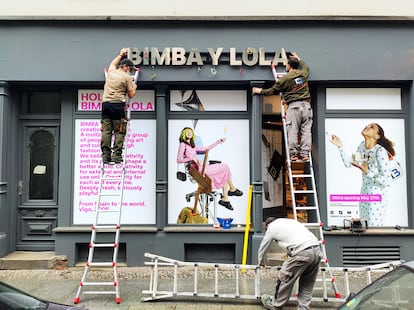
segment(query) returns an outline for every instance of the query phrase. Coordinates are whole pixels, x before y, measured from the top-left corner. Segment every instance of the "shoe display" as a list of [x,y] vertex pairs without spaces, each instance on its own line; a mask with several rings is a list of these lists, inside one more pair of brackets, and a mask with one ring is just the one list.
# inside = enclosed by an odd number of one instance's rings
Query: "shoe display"
[[230,202],[229,201],[225,201],[221,200],[219,202],[220,205],[225,207],[226,208],[230,210],[233,210],[233,208]]
[[274,310],[278,309],[276,307],[272,305],[273,297],[269,295],[263,295],[261,298],[262,305],[267,309]]
[[236,188],[236,190],[234,191],[230,191],[229,189],[228,194],[230,196],[242,196],[243,194],[243,192]]

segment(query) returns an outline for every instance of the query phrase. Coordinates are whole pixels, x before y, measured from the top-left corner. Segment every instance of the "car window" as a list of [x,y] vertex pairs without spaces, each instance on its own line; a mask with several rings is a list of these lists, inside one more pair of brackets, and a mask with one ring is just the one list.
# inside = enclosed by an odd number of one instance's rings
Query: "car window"
[[414,299],[414,274],[411,269],[400,267],[375,281],[370,285],[357,294],[343,306],[338,309],[343,310],[386,310],[391,309],[395,310],[399,309],[404,310],[408,310],[413,309]]
[[26,294],[9,286],[0,283],[0,309],[7,309],[11,310],[24,309],[33,309],[40,310],[48,308],[46,304],[38,300],[33,297]]

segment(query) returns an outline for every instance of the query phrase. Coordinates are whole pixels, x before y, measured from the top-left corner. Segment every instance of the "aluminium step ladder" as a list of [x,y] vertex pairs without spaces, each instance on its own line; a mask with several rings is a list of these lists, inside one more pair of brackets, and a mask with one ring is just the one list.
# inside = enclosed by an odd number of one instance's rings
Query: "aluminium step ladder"
[[[331,282],[333,291],[335,298],[342,298],[339,292],[327,257],[324,237],[323,232],[323,223],[321,222],[315,178],[313,167],[312,155],[309,151],[309,159],[305,161],[298,161],[292,162],[290,158],[286,123],[286,114],[284,106],[284,102],[283,93],[280,93],[281,114],[283,130],[283,137],[285,144],[286,155],[287,159],[286,161],[293,215],[293,218],[301,222],[311,231],[315,234],[319,241],[321,252],[323,257],[321,262],[323,266],[322,269],[322,279],[317,280],[322,282],[324,295],[324,299],[328,300],[326,282]],[[272,63],[271,68],[275,81],[278,81],[278,74],[274,65]],[[299,213],[306,213],[306,222],[298,218]],[[293,165],[303,164],[300,169],[293,169]],[[298,187],[294,185],[301,181],[302,186]],[[297,203],[298,197],[301,197],[301,203]]]
[[[107,164],[102,166],[98,190],[97,205],[94,222],[91,228],[91,239],[90,239],[88,256],[83,275],[74,300],[75,305],[79,303],[81,293],[93,295],[114,294],[116,303],[120,305],[121,301],[118,271],[118,258],[120,235],[122,208],[124,189],[124,183],[126,171],[126,161],[128,149],[128,143],[124,143],[123,158],[122,163],[113,165]],[[88,281],[88,273],[92,267],[109,267],[113,269],[113,281]],[[108,249],[112,251],[112,261],[102,262],[98,262],[94,260],[95,249],[103,250]],[[126,119],[129,121],[131,116],[131,110],[129,104],[129,99],[127,99],[126,109],[127,113]],[[137,69],[134,76],[130,78],[136,83],[138,79],[139,69]],[[82,290],[87,286],[97,288],[102,288],[99,290]],[[108,235],[113,236],[114,239],[108,242]],[[127,128],[126,140],[128,138],[130,125]],[[107,77],[107,70],[105,67],[104,72]],[[112,166],[111,170],[104,166]],[[108,287],[114,287],[110,291]],[[106,173],[105,168],[108,170]],[[108,219],[109,215],[111,219]]]
[[[141,302],[175,298],[206,298],[210,300],[233,299],[242,303],[245,299],[260,302],[261,295],[274,289],[274,281],[282,266],[272,266],[264,267],[257,265],[249,265],[218,263],[194,262],[185,262],[145,252],[144,256],[151,260],[144,263],[151,268],[149,288],[141,291]],[[388,272],[401,265],[402,261],[393,261],[386,263],[361,267],[331,267],[341,280],[341,287],[344,292],[343,296],[348,296],[352,292],[359,291],[364,284],[361,278],[366,277],[366,286],[373,281],[372,276],[375,272],[379,276]],[[344,302],[345,298],[328,297],[326,285],[323,293],[315,292],[312,297],[312,301],[321,302],[328,302],[338,304]],[[291,296],[288,301],[297,301],[297,297]],[[320,273],[323,277],[325,267],[320,267]]]

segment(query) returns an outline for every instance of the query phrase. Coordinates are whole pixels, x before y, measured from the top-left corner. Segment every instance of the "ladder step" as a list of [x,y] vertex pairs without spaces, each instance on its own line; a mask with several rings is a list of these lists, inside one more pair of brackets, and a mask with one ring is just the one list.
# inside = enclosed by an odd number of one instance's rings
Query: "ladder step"
[[82,293],[86,295],[91,294],[98,295],[98,294],[102,295],[106,294],[104,295],[111,294],[116,294],[118,293],[114,290],[115,291],[85,291]]
[[[82,285],[85,286],[98,286],[102,285],[107,286],[114,286],[114,282],[113,281],[111,282],[82,282]],[[89,291],[87,292],[91,292],[93,291]],[[107,292],[109,291],[104,291]]]
[[318,210],[318,207],[316,206],[296,206],[296,210]]
[[122,195],[115,193],[101,193],[98,195],[103,196],[109,197],[113,197],[117,196],[119,197]]
[[103,229],[119,229],[120,227],[120,225],[97,225],[92,228],[96,230],[98,230],[96,231]]
[[305,177],[311,178],[313,177],[312,174],[292,174],[292,177],[295,178],[307,178]]
[[115,243],[98,243],[100,244],[93,243],[95,244],[91,244],[90,246],[96,248],[111,247],[115,247],[118,245]]
[[105,178],[107,177],[102,177],[101,180],[104,181],[122,181],[122,176],[121,178],[109,177]]
[[88,267],[112,267],[116,266],[116,263],[112,262],[89,262],[91,263],[87,263]]
[[307,227],[321,227],[321,225],[323,224],[319,223],[313,222],[315,223],[301,223],[303,224]]
[[313,190],[295,190],[292,192],[297,193],[306,194],[306,193],[308,194],[312,194],[316,192]]

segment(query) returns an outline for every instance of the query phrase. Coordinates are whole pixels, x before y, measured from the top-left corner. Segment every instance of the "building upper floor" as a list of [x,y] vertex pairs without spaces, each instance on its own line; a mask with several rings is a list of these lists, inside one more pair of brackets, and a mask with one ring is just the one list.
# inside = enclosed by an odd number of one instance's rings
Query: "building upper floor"
[[86,1],[74,0],[42,0],[34,2],[30,0],[18,0],[14,1],[3,1],[0,5],[0,19],[57,20],[123,20],[127,19],[134,20],[256,20],[290,19],[297,20],[315,19],[319,20],[348,19],[370,20],[374,19],[389,20],[414,20],[414,2],[399,0],[394,1],[384,0],[369,0],[361,1],[353,0],[344,2],[319,0],[298,0],[291,4],[283,2],[276,2],[272,0],[261,0],[253,2],[244,0],[230,0],[226,1],[212,0],[206,2],[183,0],[172,1],[168,0],[160,0],[155,4],[144,5],[140,2],[131,0],[114,1],[106,0],[90,0]]

